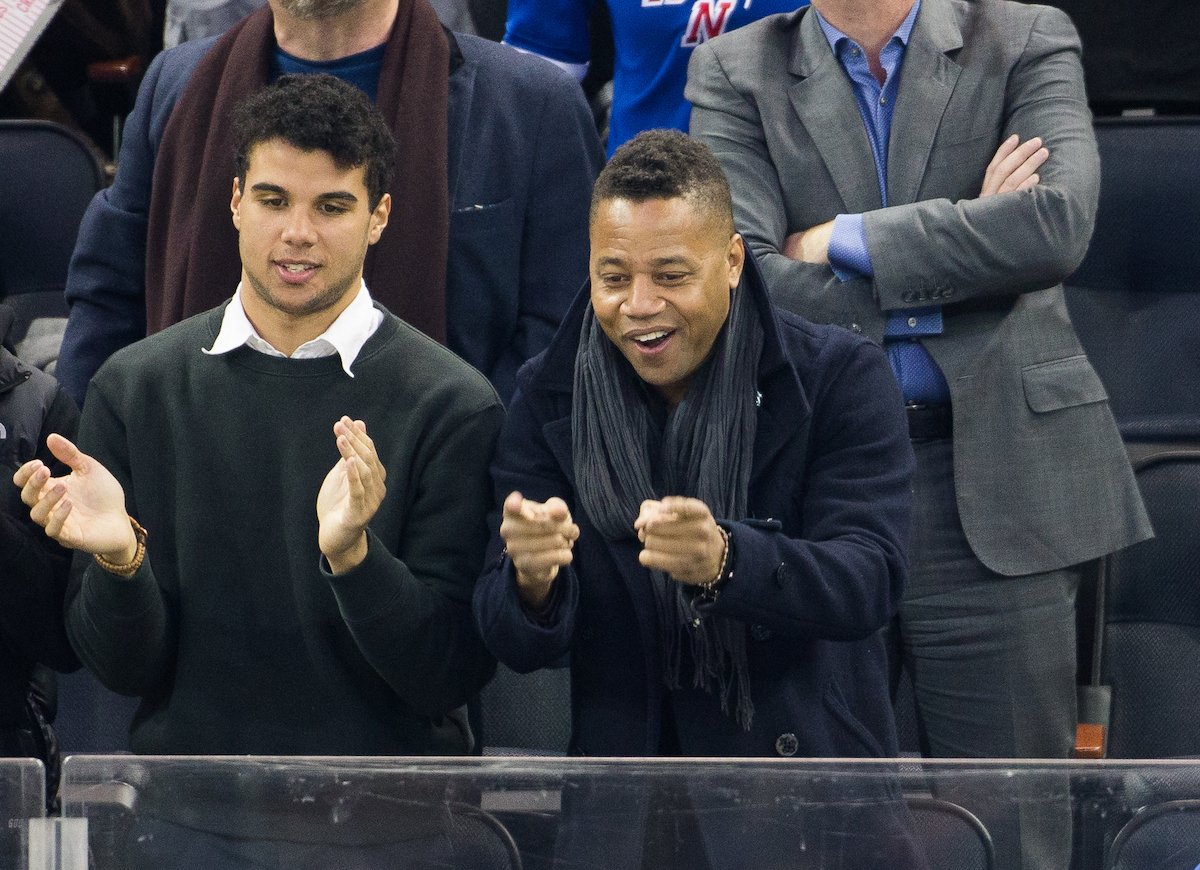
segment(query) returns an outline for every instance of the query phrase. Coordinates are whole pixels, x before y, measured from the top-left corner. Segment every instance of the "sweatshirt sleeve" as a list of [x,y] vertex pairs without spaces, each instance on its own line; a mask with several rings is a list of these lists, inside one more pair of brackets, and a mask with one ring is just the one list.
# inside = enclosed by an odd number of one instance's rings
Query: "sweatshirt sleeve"
[[[88,553],[77,552],[66,600],[67,633],[80,659],[106,687],[121,694],[136,696],[150,694],[173,670],[177,647],[177,617],[153,574],[154,538],[149,539],[145,559],[139,571],[127,579],[105,572]],[[129,444],[123,423],[103,389],[89,390],[76,443],[82,451],[97,460],[115,476],[125,491],[127,512],[136,519],[138,514],[130,479]]]
[[332,574],[323,558],[321,568],[335,595],[342,616],[364,657],[403,700],[424,715],[440,716],[466,702],[491,678],[496,664],[477,633],[471,615],[471,595],[482,563],[487,531],[485,520],[489,504],[488,465],[503,417],[499,401],[466,417],[442,415],[429,435],[417,478],[412,484],[415,494],[400,540],[393,547],[368,530],[368,555],[358,567],[341,575]]

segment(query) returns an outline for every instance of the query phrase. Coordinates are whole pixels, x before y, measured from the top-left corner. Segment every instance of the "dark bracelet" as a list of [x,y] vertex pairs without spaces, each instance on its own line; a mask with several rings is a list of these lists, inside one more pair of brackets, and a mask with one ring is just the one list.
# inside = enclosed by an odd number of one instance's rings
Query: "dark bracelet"
[[731,547],[731,540],[729,532],[722,527],[717,526],[723,537],[724,545],[721,562],[717,573],[713,580],[706,583],[699,584],[700,597],[709,601],[715,601],[718,597],[722,587],[732,578],[733,573],[729,558]]

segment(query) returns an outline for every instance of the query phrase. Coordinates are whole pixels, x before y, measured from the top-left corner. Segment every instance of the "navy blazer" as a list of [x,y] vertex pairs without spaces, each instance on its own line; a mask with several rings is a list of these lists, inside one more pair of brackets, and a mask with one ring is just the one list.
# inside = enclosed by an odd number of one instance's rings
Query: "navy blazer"
[[[448,346],[487,376],[505,400],[512,392],[518,367],[547,346],[587,269],[587,218],[591,186],[604,157],[590,112],[575,81],[543,60],[474,36],[448,33],[451,44],[448,117],[449,242],[446,297]],[[145,269],[148,209],[158,144],[177,101],[198,64],[217,37],[183,44],[159,55],[150,66],[125,127],[118,174],[114,184],[96,195],[83,218],[65,290],[71,311],[56,371],[64,387],[81,405],[91,376],[113,352],[145,336]]]
[[733,578],[702,612],[746,623],[754,720],[748,733],[721,711],[718,699],[697,689],[666,690],[648,572],[637,563],[637,539],[606,542],[577,503],[573,472],[570,417],[574,363],[589,288],[584,288],[548,350],[523,368],[492,467],[497,505],[514,489],[540,502],[557,495],[565,500],[581,530],[572,565],[556,578],[550,612],[539,619],[528,614],[517,595],[513,569],[497,530],[474,599],[476,619],[485,642],[497,658],[522,673],[571,657],[574,755],[658,755],[665,707],[670,702],[682,752],[694,756],[893,756],[898,753],[881,632],[899,603],[905,579],[913,462],[898,389],[882,350],[842,328],[816,325],[771,306],[756,265],[749,258],[739,291],[750,293],[766,330],[758,373],[759,408],[747,516],[721,522],[730,533]]

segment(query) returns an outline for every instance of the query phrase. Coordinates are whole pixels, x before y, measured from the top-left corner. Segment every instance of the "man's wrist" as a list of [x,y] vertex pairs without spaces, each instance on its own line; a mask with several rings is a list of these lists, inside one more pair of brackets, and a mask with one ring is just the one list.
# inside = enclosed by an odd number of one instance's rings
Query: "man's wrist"
[[356,540],[347,548],[337,553],[324,553],[332,574],[344,574],[357,568],[366,558],[369,547],[365,529]]
[[559,569],[554,569],[546,579],[530,578],[513,564],[514,580],[518,594],[524,606],[532,613],[536,615],[542,615],[547,611],[553,589],[553,585]]
[[132,577],[140,567],[144,560],[148,535],[145,529],[131,517],[128,518],[131,541],[119,550],[93,554],[93,558],[100,567],[109,573],[126,578]]

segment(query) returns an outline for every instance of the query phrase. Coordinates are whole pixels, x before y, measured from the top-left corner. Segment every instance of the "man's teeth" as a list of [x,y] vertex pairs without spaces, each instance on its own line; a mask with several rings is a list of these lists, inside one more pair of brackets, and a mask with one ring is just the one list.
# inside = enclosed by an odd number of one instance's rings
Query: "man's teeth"
[[641,343],[647,343],[658,340],[668,335],[669,331],[664,330],[662,331],[658,331],[644,335],[635,337],[634,340]]
[[296,273],[303,272],[311,267],[305,264],[286,264],[285,267],[289,272]]

